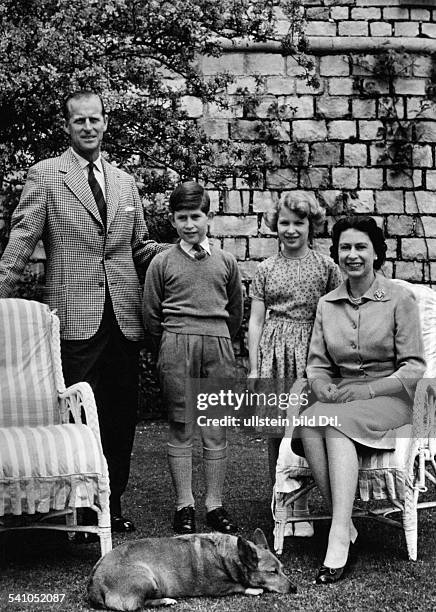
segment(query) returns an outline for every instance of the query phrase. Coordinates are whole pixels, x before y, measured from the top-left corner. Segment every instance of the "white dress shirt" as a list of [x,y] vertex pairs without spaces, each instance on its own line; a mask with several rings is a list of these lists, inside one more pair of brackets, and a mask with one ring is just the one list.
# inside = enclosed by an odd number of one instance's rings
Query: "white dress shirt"
[[[183,239],[181,239],[180,242],[180,247],[188,254],[193,258],[195,258],[195,253],[197,252],[193,247],[193,245],[187,242]],[[205,237],[203,241],[199,244],[209,256],[211,254],[209,241],[207,237]]]
[[[93,163],[94,165],[94,174],[102,190],[103,194],[106,200],[106,195],[105,180],[102,162],[101,153]],[[84,173],[85,178],[88,182],[89,161],[84,158],[71,148],[72,152],[78,160],[81,167]]]

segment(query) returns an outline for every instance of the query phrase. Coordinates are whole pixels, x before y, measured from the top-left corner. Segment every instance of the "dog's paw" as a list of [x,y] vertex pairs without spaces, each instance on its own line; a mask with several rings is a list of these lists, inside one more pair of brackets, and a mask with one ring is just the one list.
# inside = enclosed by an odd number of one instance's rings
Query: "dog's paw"
[[165,597],[167,598],[163,598],[159,601],[161,601],[161,605],[168,606],[174,605],[177,604],[177,600],[171,598]]
[[244,593],[245,595],[254,596],[258,596],[264,593],[263,589],[259,588],[246,588]]

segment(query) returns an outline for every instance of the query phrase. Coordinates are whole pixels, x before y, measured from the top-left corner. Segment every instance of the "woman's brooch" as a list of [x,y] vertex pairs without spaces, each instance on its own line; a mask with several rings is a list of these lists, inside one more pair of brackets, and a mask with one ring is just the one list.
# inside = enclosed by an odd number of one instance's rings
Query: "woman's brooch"
[[374,293],[374,295],[375,299],[379,301],[383,299],[385,296],[385,291],[382,289],[377,289]]

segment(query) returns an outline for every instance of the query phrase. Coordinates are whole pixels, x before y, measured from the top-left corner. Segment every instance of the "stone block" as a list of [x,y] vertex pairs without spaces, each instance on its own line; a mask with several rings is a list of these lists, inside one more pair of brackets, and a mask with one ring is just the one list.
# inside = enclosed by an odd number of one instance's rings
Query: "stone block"
[[426,93],[426,86],[427,84],[425,79],[407,78],[397,78],[396,83],[395,89],[397,95],[407,95],[424,96]]
[[208,191],[210,199],[210,213],[214,213],[219,211],[220,199],[220,195],[219,191],[215,190],[208,189]]
[[266,178],[267,187],[271,189],[292,189],[298,187],[298,172],[291,168],[281,168],[277,170],[268,170]]
[[394,28],[394,35],[397,37],[414,37],[418,36],[419,32],[419,22],[408,22],[400,21],[395,23]]
[[271,53],[248,53],[246,56],[246,62],[245,73],[248,75],[256,74],[267,75],[280,75],[284,76],[286,73],[285,66],[286,68],[285,58],[279,54]]
[[351,11],[351,20],[362,20],[366,21],[381,20],[381,9],[376,7],[362,8],[353,8]]
[[275,236],[277,235],[276,232],[272,231],[265,223],[265,221],[264,217],[262,217],[261,224],[259,231],[259,234],[265,236]]
[[422,170],[414,170],[412,175],[407,174],[407,175],[403,172],[395,172],[387,168],[386,177],[386,183],[389,188],[404,188],[415,189],[422,186]]
[[238,90],[245,90],[250,93],[255,93],[257,88],[257,84],[256,79],[252,76],[236,76],[235,81],[231,83],[227,86],[227,93],[230,95],[234,95],[238,93]]
[[[331,189],[329,190],[323,190],[318,192],[318,197],[321,203],[327,210],[327,215],[331,211],[336,209],[337,200],[341,195],[341,190],[335,190]],[[331,229],[332,225],[330,217],[327,218],[329,232]]]
[[237,260],[246,260],[247,244],[247,239],[238,237],[239,238],[225,238],[223,245],[223,250],[227,251],[233,254]]
[[427,170],[426,175],[426,183],[427,189],[436,191],[436,170]]
[[[285,59],[286,73],[287,77],[304,77],[306,73],[304,68],[296,60],[293,56],[286,56]],[[313,60],[315,65],[317,63]]]
[[344,166],[367,166],[367,146],[363,144],[350,144],[346,143],[344,146]]
[[259,259],[264,259],[278,253],[278,243],[277,239],[273,237],[266,238],[260,237],[262,238],[249,238],[249,254],[250,258]]
[[338,32],[339,36],[369,36],[369,24],[365,21],[343,21],[338,23]]
[[356,194],[357,195],[357,199],[353,201],[353,209],[355,213],[360,213],[369,214],[374,213],[375,209],[374,196],[374,192],[371,190],[358,190]]
[[217,215],[212,220],[210,226],[211,234],[215,236],[256,236],[258,232],[258,220],[256,215],[234,216],[236,215]]
[[431,75],[433,64],[431,56],[416,56],[413,63],[412,70],[414,76],[427,78]]
[[326,7],[313,7],[307,8],[305,16],[307,20],[321,20],[328,21],[330,17],[330,10]]
[[436,142],[436,121],[419,121],[416,125],[416,133],[417,139],[421,142],[427,142],[432,143]]
[[200,122],[204,130],[208,137],[212,140],[227,140],[229,137],[229,122],[225,120],[217,119],[208,119]]
[[431,15],[430,10],[429,10],[422,8],[411,8],[411,20],[414,21],[422,21],[420,22],[430,21],[431,17]]
[[181,109],[186,112],[187,116],[191,118],[200,118],[203,114],[203,104],[201,99],[193,96],[183,96],[181,99]]
[[375,116],[376,110],[376,104],[375,100],[362,99],[352,99],[352,115],[355,119],[372,118]]
[[321,21],[313,21],[315,20],[307,22],[305,29],[306,36],[329,36],[333,37],[337,35],[336,27],[336,23],[332,22]]
[[424,279],[423,268],[423,264],[420,262],[398,261],[394,263],[394,270],[395,278],[406,280],[412,282],[422,282]]
[[436,217],[423,215],[423,216],[416,218],[416,236],[422,236],[436,238]]
[[392,24],[385,22],[373,22],[369,24],[370,34],[371,37],[390,37],[392,34]]
[[434,23],[423,23],[421,27],[422,33],[423,34],[427,37],[434,38],[436,38],[436,24]]
[[318,88],[308,84],[305,79],[297,79],[296,84],[296,93],[299,95],[319,95],[323,93],[325,89],[325,83],[323,79],[319,79]]
[[354,92],[354,81],[352,78],[342,77],[333,77],[328,79],[328,89],[329,93],[333,96],[337,95],[340,96],[351,96]]
[[312,145],[311,144],[309,161],[312,166],[336,166],[340,163],[341,149],[340,143],[322,142],[324,143],[316,143]]
[[359,132],[359,136],[360,140],[369,140],[367,141],[381,140],[383,137],[383,123],[378,120],[366,121],[368,120],[359,120],[358,123]]
[[387,21],[391,20],[409,20],[410,16],[408,8],[402,8],[398,7],[398,8],[394,7],[394,8],[387,7],[383,9],[383,19]]
[[337,56],[329,56],[321,57],[320,64],[320,76],[350,76],[350,61],[347,55],[339,55]]
[[332,140],[347,140],[354,139],[357,134],[357,122],[349,120],[333,120],[328,122],[327,126],[328,132],[328,138]]
[[389,215],[387,218],[387,236],[411,236],[414,231],[414,218],[410,216],[404,215]]
[[249,191],[239,190],[230,190],[225,193],[224,204],[223,210],[227,213],[237,213],[242,214],[248,212],[249,204]]
[[390,238],[386,239],[386,243],[387,247],[386,256],[389,259],[397,259],[397,239],[388,239]]
[[392,280],[394,272],[393,263],[394,262],[388,261],[386,261],[383,265],[381,269],[382,272],[385,277]]
[[307,120],[296,120],[292,122],[292,127],[293,139],[299,141],[308,141],[310,142],[324,140],[327,138],[327,130],[325,121]]
[[242,105],[238,104],[237,100],[233,98],[229,102],[229,106],[226,108],[218,104],[213,102],[209,102],[205,104],[204,113],[208,118],[213,119],[232,119],[244,116],[243,115],[243,110]]
[[377,213],[382,214],[396,213],[399,214],[404,213],[404,192],[400,190],[391,191],[386,190],[376,192],[376,209]]
[[411,192],[406,192],[405,197],[405,209],[408,214],[418,213],[431,214],[436,214],[436,191],[419,190],[415,190]]
[[315,237],[313,246],[315,251],[319,252],[328,257],[330,257],[330,253],[331,239],[329,238],[316,238]]
[[253,193],[253,212],[265,212],[273,208],[273,206],[278,197],[276,193],[277,192],[255,190]]
[[363,189],[382,189],[383,185],[383,170],[380,168],[361,168],[359,171],[359,187]]
[[280,97],[278,101],[279,105],[283,105],[284,108],[288,108],[284,112],[284,119],[292,118],[297,119],[310,118],[314,118],[314,102],[315,98],[313,96],[301,95],[302,96],[284,97]]
[[350,9],[346,6],[335,6],[330,9],[330,13],[331,17],[334,21],[338,21],[347,20],[350,18]]
[[412,163],[413,167],[423,167],[432,168],[433,164],[432,147],[429,145],[414,145],[412,152]]
[[307,169],[302,169],[300,173],[300,188],[307,189],[327,189],[330,185],[330,175],[329,168],[309,168]]
[[317,117],[331,119],[343,118],[349,115],[349,102],[345,97],[333,96],[320,96],[315,99],[316,113]]
[[332,185],[334,188],[345,189],[353,189],[357,188],[358,184],[358,176],[357,169],[351,168],[336,168],[332,167]]
[[436,255],[436,238],[427,238],[425,241],[424,238],[401,238],[401,259],[418,261],[422,260],[435,259]]
[[286,77],[271,76],[266,79],[266,88],[268,92],[273,95],[291,95],[295,93],[296,89],[296,79],[292,78]]
[[241,53],[235,53],[225,53],[220,57],[202,56],[202,73],[205,75],[212,75],[220,72],[227,71],[231,74],[236,75],[244,75],[244,55]]

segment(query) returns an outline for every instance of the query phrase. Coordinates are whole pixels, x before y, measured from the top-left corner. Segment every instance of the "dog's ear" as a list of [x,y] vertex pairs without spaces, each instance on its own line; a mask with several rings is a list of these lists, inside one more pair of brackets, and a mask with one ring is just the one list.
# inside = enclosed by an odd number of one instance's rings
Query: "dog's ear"
[[238,537],[237,542],[237,546],[239,558],[243,565],[247,567],[250,570],[255,570],[258,566],[258,555],[255,547],[248,541],[242,537]]
[[259,528],[256,528],[255,532],[254,532],[252,540],[256,546],[269,550],[269,546],[266,538],[263,531]]

